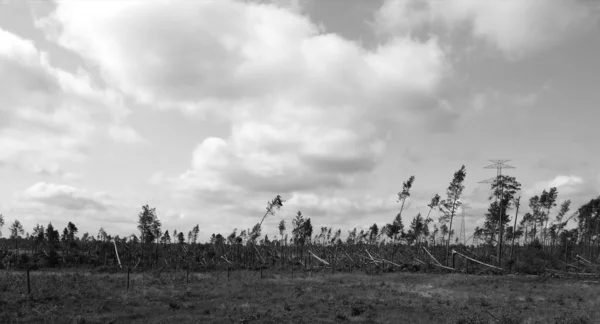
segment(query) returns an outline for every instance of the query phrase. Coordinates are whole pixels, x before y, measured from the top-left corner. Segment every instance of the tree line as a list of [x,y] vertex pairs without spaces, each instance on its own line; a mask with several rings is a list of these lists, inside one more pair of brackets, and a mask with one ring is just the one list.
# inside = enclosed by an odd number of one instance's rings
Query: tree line
[[[95,236],[85,233],[79,238],[77,226],[70,221],[60,233],[50,222],[46,227],[36,224],[31,233],[26,233],[21,223],[16,220],[8,226],[9,237],[0,248],[1,265],[37,262],[52,264],[107,264],[110,258],[112,264],[122,266],[121,257],[127,265],[141,266],[164,264],[211,264],[224,263],[230,266],[242,263],[246,266],[253,262],[266,264],[269,256],[272,264],[298,259],[305,264],[308,256],[323,260],[313,252],[337,256],[341,251],[355,263],[348,251],[358,251],[356,247],[371,247],[387,256],[380,259],[399,266],[395,261],[411,262],[424,259],[424,248],[431,258],[443,260],[446,267],[455,267],[453,255],[458,249],[480,260],[492,263],[501,268],[512,267],[518,261],[545,260],[544,268],[560,261],[566,268],[573,267],[574,258],[582,258],[587,262],[596,264],[600,248],[600,197],[592,199],[571,213],[571,200],[559,201],[557,187],[545,189],[539,194],[529,198],[528,204],[529,210],[520,217],[521,197],[521,184],[515,177],[500,174],[491,182],[488,206],[483,226],[476,228],[467,242],[460,242],[455,234],[455,218],[464,206],[461,197],[465,187],[466,169],[463,164],[454,174],[443,197],[438,194],[432,195],[426,217],[417,212],[406,229],[403,223],[403,212],[416,180],[412,175],[403,183],[398,195],[399,210],[389,222],[380,227],[376,224],[361,230],[355,228],[342,235],[342,230],[324,226],[314,231],[311,219],[298,210],[291,222],[292,227],[289,238],[285,219],[278,224],[278,234],[271,239],[262,233],[262,224],[267,217],[273,215],[283,207],[286,201],[279,195],[268,201],[262,218],[250,229],[241,230],[235,229],[228,235],[212,234],[206,243],[197,242],[200,228],[197,224],[189,232],[164,230],[155,208],[144,205],[138,215],[138,232],[125,237],[111,236],[102,227]],[[0,238],[5,223],[4,216],[0,215]],[[566,229],[570,221],[576,222],[575,227]],[[434,211],[440,217],[433,219]]]

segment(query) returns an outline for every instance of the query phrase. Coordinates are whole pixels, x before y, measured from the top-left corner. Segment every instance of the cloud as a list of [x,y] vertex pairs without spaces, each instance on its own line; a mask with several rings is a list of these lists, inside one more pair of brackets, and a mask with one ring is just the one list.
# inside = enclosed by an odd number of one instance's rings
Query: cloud
[[64,171],[58,164],[54,163],[47,163],[40,165],[34,165],[33,168],[34,173],[39,175],[46,176],[55,176],[63,178],[67,180],[80,179],[81,175],[69,172]]
[[[86,71],[79,69],[75,74],[54,67],[50,63],[47,53],[38,50],[33,42],[1,29],[0,30],[0,74],[9,81],[0,90],[0,95],[3,99],[0,109],[0,160],[3,164],[19,166],[38,172],[42,170],[58,170],[56,166],[65,161],[82,161],[86,155],[85,150],[95,134],[102,130],[103,126],[118,122],[123,122],[129,111],[123,106],[119,95],[115,91],[99,89],[91,81],[91,76]],[[133,137],[132,131],[128,134]]]
[[530,196],[542,194],[540,193],[544,190],[548,190],[553,187],[556,187],[560,193],[564,193],[567,194],[576,192],[579,188],[584,182],[582,178],[578,176],[572,175],[558,175],[551,180],[543,181],[539,181],[535,183],[529,188],[525,190],[525,193]]
[[92,210],[93,211],[104,211],[109,207],[102,199],[106,199],[106,195],[102,193],[90,194],[76,188],[69,186],[49,183],[39,182],[26,189],[21,197],[22,199],[39,203],[52,207],[57,207],[61,209],[72,211]]
[[129,143],[148,143],[145,139],[130,126],[114,124],[109,126],[108,133],[110,137],[114,140],[118,142]]
[[193,153],[191,168],[179,178],[181,187],[211,192],[239,190],[287,192],[320,188],[343,187],[360,175],[371,171],[379,162],[386,148],[385,137],[390,126],[422,124],[427,114],[448,114],[435,99],[438,86],[449,71],[445,56],[435,38],[420,42],[409,37],[396,37],[370,50],[337,35],[324,33],[306,17],[280,6],[234,1],[204,2],[172,1],[167,2],[59,2],[53,15],[40,22],[50,38],[96,64],[107,83],[134,98],[140,103],[164,109],[178,109],[191,114],[217,113],[231,122],[231,135],[221,138],[212,137],[201,140]]
[[600,6],[593,1],[571,0],[558,0],[554,1],[538,0],[506,1],[454,0],[441,1],[434,0],[387,0],[376,15],[374,27],[381,34],[385,35],[417,32],[424,29],[429,31],[454,30],[467,25],[473,36],[486,41],[500,50],[510,59],[522,58],[553,46],[559,42],[583,30],[592,28],[599,18]]

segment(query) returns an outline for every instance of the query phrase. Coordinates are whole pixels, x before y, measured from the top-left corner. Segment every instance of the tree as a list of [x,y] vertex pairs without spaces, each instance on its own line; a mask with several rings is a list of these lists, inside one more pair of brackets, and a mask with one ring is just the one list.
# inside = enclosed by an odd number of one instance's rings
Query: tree
[[278,226],[278,229],[281,237],[283,240],[283,235],[286,229],[286,227],[285,220],[281,220]]
[[571,200],[565,200],[561,205],[558,215],[557,215],[555,220],[558,224],[558,231],[557,235],[559,235],[562,230],[567,224],[568,220],[564,222],[563,221],[564,216],[569,212],[571,203]]
[[438,207],[439,206],[441,197],[437,194],[435,194],[433,198],[432,196],[431,202],[427,205],[429,208],[428,214],[424,222],[425,224],[426,232],[429,233],[429,224],[432,220],[430,217],[430,215],[433,209]]
[[10,238],[15,240],[15,249],[18,249],[18,241],[24,233],[24,230],[22,225],[19,220],[15,220],[9,229],[10,233],[11,233]]
[[448,241],[451,239],[449,237],[448,240],[446,240],[446,235],[448,235],[448,225],[445,223],[440,226],[440,231],[442,236],[442,240],[443,242]]
[[490,201],[495,197],[498,204],[496,208],[497,221],[496,222],[498,230],[498,239],[497,252],[498,264],[501,265],[502,254],[503,234],[504,225],[509,221],[508,215],[506,213],[508,209],[510,209],[516,195],[521,189],[521,185],[514,177],[506,175],[498,175],[491,184],[492,193],[489,198]]
[[63,234],[61,236],[60,241],[64,243],[66,247],[68,239],[68,229],[65,227],[63,230]]
[[257,224],[255,224],[250,233],[249,241],[253,244],[257,243],[256,242],[256,239],[261,236],[261,226],[258,222]]
[[540,201],[540,197],[536,195],[536,196],[531,197],[529,201],[529,206],[532,211],[531,218],[532,216],[531,222],[532,220],[533,229],[532,229],[534,240],[537,240],[537,225],[541,222],[543,221],[542,205]]
[[272,200],[267,202],[266,212],[260,222],[255,225],[252,230],[249,234],[249,242],[255,243],[256,239],[261,236],[261,232],[262,224],[265,218],[269,215],[274,215],[276,211],[280,209],[283,205],[284,201],[279,194]]
[[198,243],[197,242],[199,231],[199,226],[197,223],[197,225],[193,227],[192,232],[192,243],[194,244]]
[[493,243],[493,241],[499,242],[498,236],[500,232],[499,227],[499,216],[502,211],[502,222],[505,224],[510,220],[509,215],[505,212],[505,208],[501,210],[500,204],[497,200],[489,204],[488,211],[484,214],[485,218],[483,227],[486,232],[490,234],[490,243]]
[[404,182],[403,183],[403,187],[402,191],[398,193],[398,202],[402,203],[399,215],[401,215],[403,210],[404,205],[407,198],[410,197],[410,190],[412,187],[415,178],[414,174],[413,176],[410,176],[408,180]]
[[526,213],[525,213],[520,223],[521,226],[524,227],[524,244],[527,243],[527,238],[533,234],[533,236],[535,236],[535,232],[534,231],[528,232],[530,227],[535,225],[535,219],[532,213],[528,212]]
[[346,241],[347,244],[355,244],[357,239],[357,230],[355,227],[353,230],[348,232],[348,235]]
[[292,222],[293,228],[292,232],[293,238],[294,243],[302,246],[309,240],[312,235],[313,230],[310,218],[305,219],[301,211],[298,211],[294,218]]
[[166,230],[161,240],[162,243],[166,245],[166,244],[170,244],[171,242],[171,240],[170,235],[168,230]]
[[513,252],[514,248],[515,239],[518,235],[520,237],[522,234],[522,230],[519,234],[517,231],[517,224],[518,214],[520,206],[520,202],[521,198],[520,196],[514,200],[514,203],[516,207],[514,225],[512,228],[513,232],[511,237],[512,239],[511,246],[510,255],[509,259],[512,260],[513,256]]
[[341,242],[340,238],[341,234],[341,229],[339,229],[335,231],[333,236],[331,238],[329,242],[333,245],[337,244],[337,243]]
[[37,245],[44,242],[44,235],[45,231],[44,227],[39,225],[37,223],[33,230],[33,238]]
[[433,231],[431,233],[431,239],[434,245],[435,245],[436,240],[437,236],[438,232],[439,234],[439,229],[436,224],[434,224]]
[[4,217],[1,213],[0,216],[0,237],[2,237],[2,233],[1,230],[5,223],[4,221]]
[[282,199],[280,195],[278,195],[272,200],[267,202],[266,212],[261,221],[259,225],[259,227],[263,225],[262,224],[267,215],[274,215],[276,211],[280,209],[285,201],[285,200]]
[[225,242],[225,238],[219,233],[215,235],[213,233],[214,238],[213,243],[214,244],[218,246],[223,245]]
[[426,231],[425,228],[426,225],[420,213],[418,213],[413,219],[411,223],[409,231],[407,234],[407,239],[410,245],[414,242],[419,243],[420,239],[420,237],[424,235]]
[[369,229],[369,233],[368,235],[369,239],[368,239],[370,244],[374,244],[379,233],[379,230],[377,224],[374,223]]
[[303,244],[307,242],[309,242],[313,232],[313,227],[311,223],[311,219],[309,218],[307,218],[304,224],[303,233],[304,237],[304,241]]
[[557,205],[556,203],[558,192],[556,187],[552,187],[549,191],[544,190],[540,198],[540,204],[542,208],[546,210],[543,214],[542,222],[544,223],[544,240],[548,239],[547,238],[547,228],[551,209]]
[[398,238],[404,236],[404,227],[400,213],[398,213],[391,224],[387,224],[384,229],[385,233],[389,238],[393,240],[394,246],[396,242],[397,243]]
[[179,232],[177,238],[178,236],[178,243],[182,245],[185,243],[185,237],[183,233],[184,232]]
[[108,242],[108,235],[105,230],[101,226],[97,235],[97,239],[102,242],[105,243],[107,240]]
[[595,237],[596,241],[600,232],[600,196],[591,200],[579,208],[577,213],[578,225],[578,232],[584,247],[587,251],[588,256],[592,259],[592,251],[593,253],[592,245],[592,241]]
[[444,214],[444,221],[449,221],[449,226],[448,230],[450,235],[446,243],[446,265],[449,266],[449,250],[450,238],[452,234],[452,222],[457,210],[462,204],[459,199],[464,189],[463,183],[466,176],[466,169],[463,164],[462,167],[456,172],[455,172],[453,180],[451,181],[446,193],[448,198],[440,202],[439,210]]
[[235,244],[235,242],[237,235],[237,228],[235,228],[231,234],[227,237],[227,242],[231,245]]
[[156,252],[155,250],[156,255],[156,259],[158,262],[159,242],[159,241],[162,235],[162,231],[161,229],[162,225],[160,221],[156,215],[153,216],[155,216],[151,224],[151,230],[154,240],[156,244]]
[[78,231],[78,228],[71,222],[69,222],[67,226],[68,232],[68,239],[72,242],[76,241],[75,240],[75,235]]
[[142,246],[141,257],[143,261],[144,254],[144,245],[153,242],[155,238],[155,234],[153,231],[153,224],[157,221],[156,210],[155,208],[151,208],[147,205],[142,206],[142,210],[138,216],[138,229],[140,232],[140,239]]
[[51,248],[52,249],[54,249],[59,242],[59,231],[55,230],[52,224],[53,223],[49,223],[46,228],[46,230],[45,237]]

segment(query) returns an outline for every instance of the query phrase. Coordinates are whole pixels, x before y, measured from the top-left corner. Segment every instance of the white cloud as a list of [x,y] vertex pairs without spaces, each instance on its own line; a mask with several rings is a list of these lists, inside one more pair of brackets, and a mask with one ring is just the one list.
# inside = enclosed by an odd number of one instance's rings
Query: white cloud
[[556,187],[559,193],[566,195],[570,195],[578,193],[583,189],[584,182],[583,178],[575,175],[558,175],[551,180],[545,181],[541,181],[537,182],[530,188],[525,191],[528,196],[539,195],[544,190],[548,190],[553,187]]
[[129,143],[147,143],[147,141],[138,133],[130,126],[124,125],[114,124],[109,126],[108,131],[109,136],[114,140],[118,142]]
[[107,209],[108,205],[103,200],[107,198],[104,193],[89,194],[84,191],[78,189],[67,185],[62,185],[50,183],[39,182],[26,189],[23,193],[20,198],[27,201],[32,201],[53,207],[57,207],[61,209],[75,211],[86,210],[103,211]]
[[321,34],[317,26],[304,16],[277,6],[233,1],[205,2],[173,1],[167,2],[60,2],[53,16],[40,23],[52,38],[98,65],[106,81],[141,102],[164,108],[177,108],[189,113],[211,110],[228,118],[232,124],[230,137],[226,138],[207,138],[194,150],[192,168],[180,178],[181,185],[197,190],[266,190],[289,191],[323,187],[340,187],[352,180],[354,176],[372,170],[380,160],[385,148],[385,125],[393,122],[420,123],[419,110],[438,111],[433,99],[439,83],[449,70],[436,39],[420,42],[407,37],[396,37],[370,51],[334,34]]
[[599,17],[600,6],[592,1],[570,0],[557,0],[553,1],[539,0],[504,1],[456,0],[439,1],[435,0],[387,0],[376,16],[376,29],[383,34],[389,34],[408,33],[423,29],[448,27],[452,30],[467,23],[473,35],[490,43],[506,54],[510,58],[520,58],[550,47],[576,33],[587,28],[592,28]]
[[[59,175],[72,177],[74,175],[59,169],[62,161],[82,161],[86,155],[84,150],[96,132],[104,126],[117,122],[122,123],[129,112],[122,104],[118,94],[111,90],[100,90],[91,83],[89,74],[80,69],[75,75],[54,67],[49,62],[47,54],[38,50],[32,42],[0,29],[0,74],[11,82],[3,83],[0,93],[3,100],[0,110],[0,148],[0,162],[26,168],[38,173]],[[130,140],[138,138],[131,128],[126,132],[120,132]]]

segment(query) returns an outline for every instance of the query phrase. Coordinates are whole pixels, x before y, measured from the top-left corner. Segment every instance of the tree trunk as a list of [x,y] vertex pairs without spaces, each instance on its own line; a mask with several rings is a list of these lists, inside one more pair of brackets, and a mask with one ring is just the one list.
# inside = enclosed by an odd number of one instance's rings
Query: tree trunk
[[455,201],[453,204],[453,209],[451,214],[449,227],[448,234],[448,239],[446,243],[446,266],[449,266],[449,256],[448,258],[449,251],[449,247],[451,238],[452,228],[453,219],[455,211]]
[[510,254],[510,258],[512,261],[514,247],[515,239],[515,237],[518,215],[520,204],[520,198],[521,197],[517,198],[516,207],[515,222],[514,220],[513,234],[511,246]]
[[501,253],[502,253],[503,231],[503,224],[502,220],[503,214],[503,200],[504,196],[503,187],[503,182],[501,182],[501,194],[499,203],[498,208],[499,206],[499,220],[498,218],[499,224],[498,244],[497,247],[497,255],[498,267],[502,268],[502,264],[501,261],[502,257]]

